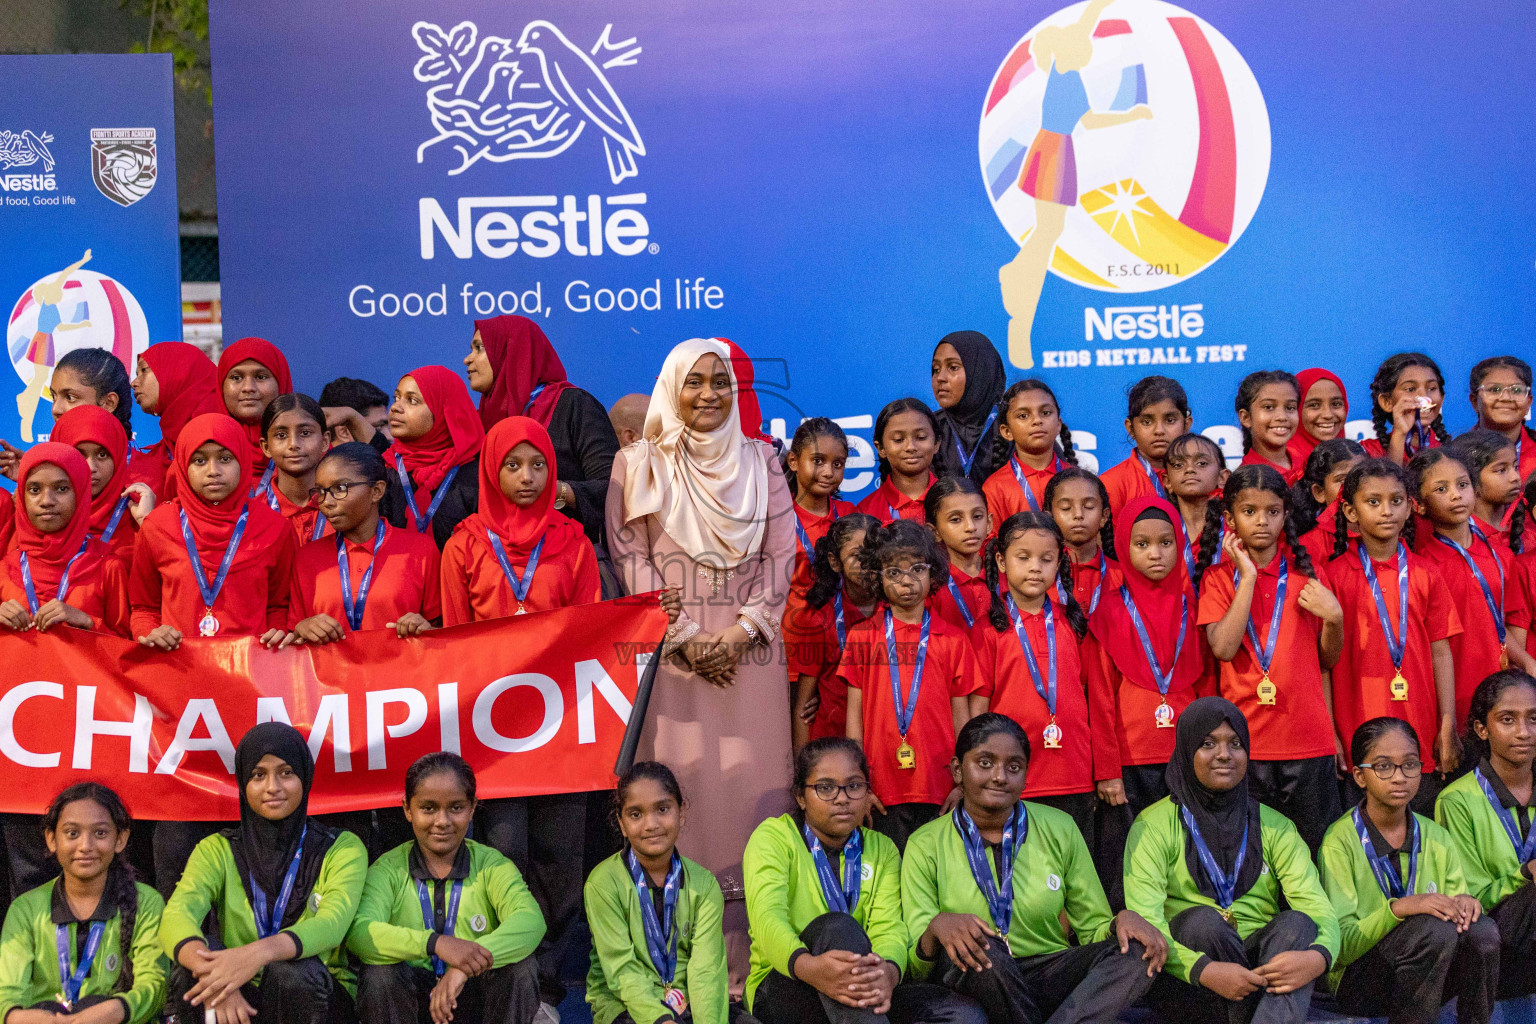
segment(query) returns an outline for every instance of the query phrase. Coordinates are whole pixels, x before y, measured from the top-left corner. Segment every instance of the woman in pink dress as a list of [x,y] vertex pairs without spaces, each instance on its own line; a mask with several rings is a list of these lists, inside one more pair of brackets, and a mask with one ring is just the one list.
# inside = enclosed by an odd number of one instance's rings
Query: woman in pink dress
[[730,348],[719,339],[694,339],[678,345],[667,357],[653,391],[642,439],[623,448],[615,459],[607,503],[607,527],[611,556],[632,594],[670,587],[680,591],[684,611],[668,633],[638,756],[669,764],[690,797],[689,820],[678,847],[717,875],[726,899],[725,926],[732,992],[741,991],[747,970],[748,939],[741,868],[743,847],[757,824],[790,809],[791,747],[789,695],[785,680],[781,625],[794,560],[795,540],[792,500],[771,445],[742,434]]

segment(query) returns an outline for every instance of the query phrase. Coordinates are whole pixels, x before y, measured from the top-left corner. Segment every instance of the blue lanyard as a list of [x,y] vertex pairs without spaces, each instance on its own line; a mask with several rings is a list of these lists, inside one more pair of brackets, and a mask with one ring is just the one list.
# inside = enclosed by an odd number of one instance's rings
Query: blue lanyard
[[678,958],[677,952],[680,928],[675,927],[675,912],[682,886],[683,863],[681,858],[674,850],[663,888],[663,914],[659,920],[649,889],[649,882],[643,869],[632,851],[626,851],[625,859],[636,887],[647,949],[652,963],[663,982],[670,984],[675,976]]
[[424,517],[420,512],[417,506],[411,482],[402,457],[397,453],[395,459],[397,474],[403,488],[406,505],[411,515],[418,533],[425,533],[447,495],[451,485],[460,467],[456,466],[450,468],[435,492]]
[[998,415],[998,411],[995,406],[990,413],[982,428],[977,441],[968,457],[960,441],[957,433],[954,437],[955,446],[958,453],[963,475],[969,475],[971,468],[980,449],[988,438],[988,434]]
[[[1259,666],[1265,677],[1268,678],[1275,651],[1288,583],[1288,566],[1286,558],[1282,555],[1279,560],[1278,582],[1266,641],[1261,648],[1253,622],[1251,611],[1245,623],[1246,635]],[[1233,583],[1235,588],[1240,577],[1240,570],[1234,570]],[[1254,587],[1257,594],[1257,580]]]
[[[449,936],[454,935],[462,888],[462,880],[453,880],[450,888],[448,901],[444,916],[444,927],[441,934]],[[417,880],[418,896],[425,927],[429,931],[435,931],[435,912],[428,888],[425,880]],[[446,963],[434,955],[431,960],[434,973],[440,977],[446,972]]]
[[1043,679],[1031,644],[1025,634],[1022,618],[1010,592],[1005,598],[1005,604],[1017,638],[1022,650],[1035,690],[1044,701],[1053,720],[1056,714],[1058,689],[1057,684],[1057,645],[1054,624],[1053,604],[1048,596],[1045,600],[1043,613],[1048,655],[1047,676]]
[[[106,922],[94,921],[90,924],[84,950],[79,964],[72,972],[70,968],[71,945],[68,925],[56,925],[56,944],[64,1007],[71,1010],[79,999],[82,987],[91,970],[102,940]],[[127,956],[129,951],[123,951],[123,956]]]
[[[799,517],[797,510],[794,519],[795,530],[800,544],[807,558],[814,560],[814,547]],[[839,517],[834,502],[829,498],[829,507],[832,521],[836,521]]]
[[1122,600],[1138,638],[1160,694],[1166,697],[1185,642],[1189,614],[1187,594],[1181,595],[1181,618],[1176,644],[1168,670],[1164,672],[1159,666],[1146,628],[1128,588],[1122,584],[1120,592]]
[[844,613],[843,595],[840,588],[834,595],[834,624],[838,640],[839,654],[845,649],[847,637],[847,629],[845,624]]
[[529,556],[523,574],[519,577],[512,567],[502,541],[496,533],[488,531],[493,551],[521,609],[530,589],[537,567],[545,538],[541,537]]
[[[1087,612],[1090,616],[1095,612],[1100,602],[1104,580],[1107,573],[1107,560],[1101,549],[1098,557],[1097,568],[1099,576],[1092,592]],[[1058,577],[1057,584],[1058,599],[1065,605],[1068,595],[1066,589]],[[1075,568],[1073,572],[1075,584]]]
[[1423,410],[1421,406],[1415,410],[1415,421],[1410,433],[1404,440],[1404,460],[1411,459],[1416,452],[1428,445],[1431,429],[1422,422]]
[[1016,803],[1008,821],[1003,828],[995,880],[982,838],[976,825],[962,804],[953,811],[952,820],[963,841],[970,870],[988,905],[991,916],[998,931],[1005,937],[1010,928],[1013,900],[1013,867],[1017,852],[1027,839],[1029,824],[1026,808],[1022,800]]
[[1362,540],[1357,542],[1357,553],[1366,579],[1370,586],[1381,626],[1384,632],[1389,654],[1395,668],[1400,674],[1404,658],[1407,634],[1408,592],[1408,561],[1405,547],[1400,540],[1397,552],[1398,567],[1399,619],[1398,632],[1394,634],[1382,590],[1371,559]]
[[377,522],[370,563],[359,582],[355,600],[352,592],[349,563],[345,538],[340,532],[336,534],[339,579],[345,614],[351,630],[360,630],[373,574],[378,561],[378,554],[387,530],[385,522],[381,516]]
[[801,827],[810,853],[828,911],[851,914],[857,905],[860,896],[862,872],[862,831],[857,828],[851,833],[843,848],[843,876],[841,880],[833,873],[828,856],[808,824]]
[[[40,607],[31,572],[27,553],[19,552],[19,562],[30,613],[35,616],[38,612]],[[58,584],[56,598],[62,602],[65,598],[68,591],[69,575],[74,564],[85,552],[89,543],[88,536],[79,549],[67,562]]]
[[327,522],[326,518],[316,510],[316,517],[311,537],[311,541],[320,539],[323,535],[325,526]]
[[547,387],[547,383],[542,383],[533,388],[523,408],[522,415],[527,416],[529,411],[534,403],[537,399]]
[[902,519],[901,515],[894,506],[887,502],[888,511],[893,521]]
[[897,655],[893,614],[888,607],[885,612],[885,633],[889,673],[898,731],[904,740],[909,728],[916,708],[929,638],[930,626],[930,614],[926,608],[922,618],[912,677],[905,706],[901,696],[900,671]]
[[[1183,536],[1184,543],[1183,554],[1187,572],[1193,584],[1196,577],[1196,557],[1186,532]],[[1215,539],[1215,551],[1212,558],[1212,564],[1220,561],[1225,531],[1224,521],[1218,525],[1218,533]]]
[[1159,498],[1167,500],[1167,495],[1163,484],[1148,460],[1140,453],[1139,449],[1134,449],[1133,454],[1153,485],[1156,493]]
[[225,550],[212,585],[208,581],[207,576],[198,554],[195,540],[185,510],[179,509],[180,522],[184,543],[205,608],[210,612],[222,589],[234,558],[244,534],[250,510],[249,504],[243,506]]
[[1392,856],[1386,855],[1377,855],[1363,816],[1358,806],[1352,810],[1353,821],[1366,858],[1371,867],[1382,893],[1390,899],[1399,899],[1411,894],[1415,891],[1421,838],[1419,828],[1411,809],[1408,816],[1409,850],[1409,871],[1406,887]]
[[[1016,454],[1010,457],[1009,463],[1018,485],[1025,497],[1031,511],[1040,512],[1041,508],[1032,490],[1028,485]],[[1053,454],[1053,461],[1049,471],[1054,474],[1062,470],[1062,463],[1059,456]]]
[[277,934],[290,899],[302,857],[304,844],[307,834],[307,824],[303,827],[297,849],[283,879],[277,899],[269,915],[265,891],[253,878],[250,882],[252,909],[259,938],[267,938]]
[[[1501,645],[1505,644],[1506,632],[1506,622],[1500,602],[1496,601],[1486,578],[1469,551],[1450,538],[1436,533],[1435,539],[1454,550],[1463,560],[1473,575],[1481,590],[1490,614],[1496,626],[1498,637]],[[1495,548],[1477,526],[1469,523],[1469,527],[1475,539],[1483,542],[1487,547],[1498,569],[1501,598],[1506,588],[1504,568]]]
[[1229,908],[1235,900],[1237,882],[1247,855],[1247,840],[1251,822],[1245,819],[1245,824],[1242,841],[1230,873],[1223,873],[1203,838],[1193,815],[1187,806],[1180,806],[1183,823],[1190,834],[1203,870],[1217,892],[1217,903],[1223,909]]
[[1504,830],[1514,849],[1518,862],[1522,866],[1536,858],[1536,828],[1532,828],[1523,841],[1513,814],[1501,801],[1478,766],[1474,771],[1478,784],[1502,825]]
[[115,533],[131,499],[131,495],[123,494],[115,505],[114,510],[100,536],[100,540],[104,545],[109,543]]
[[277,511],[279,507],[275,489],[272,482],[275,471],[275,461],[269,463],[264,472],[258,485],[250,492],[250,497],[261,497],[265,495],[266,502],[271,510]]
[[970,628],[974,626],[974,616],[968,606],[958,585],[952,575],[947,585],[948,591],[958,608],[967,627]]

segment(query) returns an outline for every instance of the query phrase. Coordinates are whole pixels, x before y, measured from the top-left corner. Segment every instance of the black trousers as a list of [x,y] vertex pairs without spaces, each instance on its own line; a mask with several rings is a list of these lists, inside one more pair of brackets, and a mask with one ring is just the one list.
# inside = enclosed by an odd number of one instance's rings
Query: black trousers
[[938,817],[940,805],[931,803],[906,803],[891,805],[885,813],[873,812],[873,828],[893,841],[899,853],[904,853],[907,841],[916,829]]
[[161,821],[156,823],[154,838],[154,852],[155,886],[162,897],[168,901],[183,872],[193,850],[202,840],[226,827],[226,823],[202,821],[190,822]]
[[583,847],[586,831],[586,793],[485,800],[477,813],[476,829],[485,842],[513,861],[525,879],[546,921],[546,933],[536,952],[541,1000],[556,1006],[565,998],[565,988],[558,976],[573,941],[580,937],[577,925],[583,911]]
[[[1317,925],[1303,913],[1289,910],[1280,912],[1268,924],[1245,939],[1213,907],[1201,906],[1185,910],[1170,921],[1170,933],[1176,941],[1219,962],[1240,964],[1250,968],[1266,963],[1280,952],[1306,950],[1317,940]],[[1181,982],[1166,973],[1161,974],[1148,993],[1149,1003],[1169,1021],[1195,1021],[1206,1024],[1304,1024],[1314,986],[1310,983],[1286,995],[1271,995],[1260,989],[1241,1001],[1229,1001],[1200,985]]]
[[[739,1002],[730,1002],[727,1007],[727,1016],[725,1024],[761,1024],[757,1019],[745,1011],[744,1007]],[[680,1015],[674,1015],[678,1024],[695,1024],[691,1009],[685,1011]],[[626,1012],[622,1012],[613,1020],[612,1024],[635,1024],[634,1019]]]
[[1099,801],[1095,809],[1094,842],[1090,847],[1100,879],[1113,911],[1124,910],[1123,861],[1128,835],[1135,816],[1147,807],[1168,795],[1165,764],[1122,765],[1122,781],[1127,798],[1127,805],[1113,806]]
[[1366,1017],[1387,1017],[1389,1024],[1433,1024],[1445,1003],[1456,997],[1458,1024],[1488,1024],[1500,980],[1499,928],[1489,916],[1481,916],[1465,933],[1458,933],[1454,924],[1425,914],[1409,916],[1343,972],[1335,999],[1341,1012]]
[[1493,908],[1489,915],[1498,925],[1500,941],[1500,962],[1497,997],[1502,1000],[1536,994],[1536,886],[1524,885]]
[[1291,820],[1315,858],[1329,826],[1341,816],[1339,781],[1333,755],[1292,760],[1249,761],[1247,777],[1251,796],[1278,811]]
[[[430,996],[439,978],[431,971],[404,962],[390,965],[363,965],[358,974],[357,1005],[358,1020],[367,1024],[431,1024]],[[453,1019],[468,1024],[527,1024],[538,1010],[540,1002],[537,961],[531,958],[488,971],[467,981],[460,995]]]
[[[260,986],[249,984],[242,987],[241,994],[256,1011],[255,1024],[345,1024],[357,1020],[352,1000],[345,988],[336,983],[326,966],[316,956],[272,963],[263,970]],[[205,1009],[187,1003],[184,997],[197,981],[190,971],[177,964],[170,974],[167,1006],[179,1024],[205,1024]]]
[[980,1002],[992,1024],[1068,1024],[1114,1024],[1120,1012],[1143,997],[1154,982],[1143,957],[1145,949],[1139,942],[1131,941],[1125,954],[1120,953],[1118,941],[1112,939],[1033,957],[1014,959],[1004,937],[989,937],[987,955],[993,967],[984,971],[963,971],[952,962],[941,947],[932,977],[948,987]]
[[[759,985],[750,1011],[761,1024],[889,1024],[985,1024],[987,1017],[979,1004],[940,985],[907,982],[896,985],[888,1015],[878,1015],[867,1009],[850,1007],[823,994],[805,982],[774,971]],[[873,951],[867,935],[855,919],[848,914],[829,912],[813,920],[800,935],[811,955],[840,950],[862,955]]]

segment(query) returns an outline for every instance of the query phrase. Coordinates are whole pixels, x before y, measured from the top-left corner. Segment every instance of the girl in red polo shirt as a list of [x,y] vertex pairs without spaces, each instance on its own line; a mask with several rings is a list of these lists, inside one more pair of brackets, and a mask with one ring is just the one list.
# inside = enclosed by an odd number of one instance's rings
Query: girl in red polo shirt
[[1518,551],[1522,545],[1525,515],[1514,513],[1521,498],[1518,447],[1501,433],[1478,428],[1458,436],[1448,446],[1469,471],[1473,490],[1472,522],[1508,551]]
[[291,375],[287,361],[279,348],[261,337],[246,337],[223,349],[217,368],[221,396],[227,413],[237,421],[246,437],[251,465],[251,473],[259,478],[252,483],[264,495],[271,482],[273,469],[263,449],[261,423],[266,408],[278,395],[293,392]]
[[1368,457],[1358,442],[1342,438],[1337,438],[1316,444],[1306,461],[1303,477],[1292,487],[1292,499],[1302,544],[1317,567],[1323,567],[1331,559],[1335,542],[1334,531],[1337,520],[1337,498],[1345,478],[1354,466]]
[[1331,371],[1321,368],[1308,368],[1298,373],[1296,377],[1301,396],[1298,427],[1288,446],[1292,460],[1304,464],[1316,446],[1326,441],[1342,437],[1348,417],[1348,400],[1343,381]]
[[[1077,466],[1068,466],[1055,475],[1047,485],[1043,496],[1045,507],[1065,539],[1072,565],[1071,592],[1087,616],[1091,617],[1105,594],[1119,585],[1119,566],[1115,560],[1113,519],[1109,509],[1107,492],[1101,480],[1092,472]],[[1057,599],[1064,602],[1067,588],[1058,584]]]
[[1491,534],[1472,517],[1475,490],[1471,471],[1458,454],[1458,443],[1418,452],[1409,463],[1407,471],[1416,509],[1431,525],[1432,531],[1418,531],[1412,550],[1430,564],[1438,584],[1446,588],[1461,618],[1462,632],[1449,640],[1457,675],[1456,722],[1465,724],[1473,692],[1484,677],[1512,665],[1529,673],[1536,668],[1526,650],[1524,595],[1509,579],[1513,556],[1497,534]]
[[842,500],[837,493],[842,483],[849,449],[845,433],[837,423],[827,417],[812,417],[802,422],[793,435],[786,457],[786,474],[794,502],[798,545],[791,585],[791,600],[803,595],[813,582],[811,568],[816,545],[838,518],[854,511],[852,503]]
[[1149,376],[1132,385],[1128,397],[1128,411],[1124,425],[1134,449],[1129,457],[1102,474],[1111,508],[1116,513],[1132,499],[1147,494],[1167,498],[1163,481],[1165,457],[1169,446],[1175,438],[1190,431],[1193,421],[1185,391],[1177,381],[1165,376]]
[[18,484],[13,498],[15,539],[0,572],[0,626],[19,631],[35,627],[44,632],[60,624],[128,636],[126,567],[97,539],[91,536],[90,471],[83,456],[67,443],[48,442],[35,445],[22,457],[18,470]]
[[784,620],[786,661],[794,687],[793,741],[797,750],[811,740],[846,735],[846,687],[836,675],[850,629],[872,616],[881,595],[877,575],[865,566],[858,555],[868,533],[879,528],[878,519],[854,511],[836,520],[816,546],[816,557],[810,568],[814,581],[802,599],[791,596]]
[[1224,457],[1218,445],[1211,438],[1195,433],[1186,433],[1170,444],[1166,460],[1167,469],[1166,486],[1183,523],[1182,561],[1193,587],[1198,591],[1202,575],[1210,565],[1220,561],[1225,537],[1224,507],[1219,494],[1228,476]]
[[931,468],[937,449],[938,424],[934,414],[920,399],[902,398],[887,404],[876,417],[873,437],[879,464],[882,484],[859,503],[858,511],[872,515],[884,524],[900,519],[924,522],[922,501],[935,477]]
[[[984,685],[972,700],[972,715],[994,710],[1018,722],[1030,737],[1034,752],[1025,788],[1025,798],[1053,806],[1073,816],[1091,849],[1093,845],[1096,785],[1120,778],[1119,747],[1115,737],[1113,699],[1100,673],[1088,674],[1079,644],[1088,627],[1083,610],[1069,593],[1064,601],[1056,601],[1056,584],[1069,582],[1071,570],[1065,542],[1050,515],[1025,511],[1007,518],[990,546],[986,579],[993,596],[987,611],[987,627],[976,630],[975,643]],[[1006,593],[998,596],[999,580],[1006,582]]]
[[1053,476],[1065,466],[1078,464],[1070,430],[1061,418],[1059,402],[1048,385],[1039,379],[1026,379],[1009,386],[999,404],[998,451],[993,461],[1001,467],[988,477],[982,488],[995,526],[1020,510],[1041,511],[1044,507],[1044,491]]
[[1285,370],[1251,372],[1240,382],[1235,399],[1235,408],[1242,430],[1244,455],[1241,465],[1269,465],[1280,473],[1288,487],[1301,477],[1305,464],[1291,457],[1288,446],[1296,434],[1299,418],[1300,387],[1295,377]]
[[[1462,631],[1461,620],[1446,588],[1436,581],[1433,569],[1424,558],[1409,551],[1401,536],[1412,512],[1404,469],[1388,459],[1365,459],[1349,472],[1340,490],[1334,553],[1325,569],[1325,577],[1344,612],[1344,642],[1342,656],[1332,672],[1333,712],[1338,735],[1351,735],[1365,721],[1383,715],[1407,720],[1419,737],[1427,769],[1449,774],[1459,765],[1460,748],[1455,731],[1456,668],[1449,640]],[[1427,775],[1414,805],[1422,811],[1431,807],[1441,785]],[[1358,531],[1358,539],[1348,537],[1351,525]]]
[[871,766],[870,779],[874,794],[874,826],[903,849],[910,832],[936,817],[953,787],[949,766],[957,732],[970,717],[969,698],[983,686],[969,639],[927,608],[929,593],[947,583],[948,566],[944,551],[932,531],[911,520],[900,520],[869,533],[859,556],[878,574],[888,606],[850,631],[837,674],[847,687],[847,737],[862,742]]
[[595,551],[578,523],[553,508],[555,489],[549,485],[556,469],[552,443],[543,427],[529,417],[513,416],[498,422],[486,436],[479,463],[481,508],[462,522],[443,550],[441,578],[443,622],[448,626],[601,601],[600,584]]
[[1319,579],[1311,559],[1298,539],[1289,490],[1277,470],[1267,465],[1243,465],[1230,475],[1223,492],[1230,532],[1225,544],[1228,563],[1204,575],[1197,622],[1204,626],[1212,654],[1220,665],[1220,695],[1240,707],[1251,728],[1249,777],[1260,801],[1290,817],[1312,850],[1319,849],[1326,829],[1339,816],[1337,771],[1348,763],[1333,726],[1327,673],[1339,659],[1343,641],[1343,610],[1331,592]]
[[221,413],[195,417],[178,436],[173,471],[176,477],[176,498],[161,504],[144,520],[134,554],[130,586],[133,634],[143,644],[168,651],[176,649],[184,636],[260,636],[265,644],[276,645],[286,638],[290,587],[296,540],[287,522],[259,499],[250,499],[251,483],[250,447],[241,425]]
[[991,604],[983,549],[994,526],[981,488],[968,477],[940,477],[930,488],[924,502],[925,518],[945,549],[949,564],[949,579],[945,586],[932,591],[931,608],[952,626],[970,636]]
[[1438,364],[1424,353],[1411,352],[1392,355],[1381,363],[1371,383],[1372,416],[1375,437],[1361,441],[1365,450],[1372,458],[1385,458],[1402,466],[1420,449],[1449,443],[1450,436],[1442,420],[1445,381]]
[[262,494],[270,509],[282,515],[291,524],[300,545],[322,538],[327,524],[312,493],[316,485],[317,469],[331,443],[331,432],[326,426],[324,412],[315,400],[306,395],[287,393],[277,396],[267,407],[261,419],[262,448],[275,472]]
[[333,643],[355,630],[394,629],[399,637],[417,636],[441,623],[439,553],[431,537],[388,525],[378,508],[387,486],[387,469],[380,455],[369,445],[353,441],[332,448],[317,469],[318,508],[334,535],[304,544],[296,554],[290,603],[291,639],[311,643]]
[[50,440],[72,446],[85,458],[91,474],[90,499],[90,534],[104,544],[112,556],[124,562],[125,566],[130,562],[140,523],[156,505],[154,491],[144,482],[130,483],[128,440],[117,417],[98,406],[82,405],[69,410],[54,425]]

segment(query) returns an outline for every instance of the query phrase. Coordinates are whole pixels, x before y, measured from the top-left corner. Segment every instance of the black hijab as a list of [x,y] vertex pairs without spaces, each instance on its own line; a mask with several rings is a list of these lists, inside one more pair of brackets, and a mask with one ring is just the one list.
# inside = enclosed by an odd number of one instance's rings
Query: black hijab
[[[1246,775],[1231,789],[1224,792],[1211,791],[1197,780],[1193,763],[1195,754],[1207,736],[1225,722],[1235,731],[1245,750],[1249,749],[1249,727],[1240,709],[1221,697],[1203,697],[1191,703],[1178,717],[1175,749],[1166,770],[1166,779],[1174,804],[1190,809],[1205,843],[1223,871],[1230,871],[1243,844],[1244,831],[1247,827],[1247,851],[1234,893],[1237,898],[1248,891],[1260,875],[1263,861],[1259,803],[1250,797]],[[1185,863],[1200,892],[1213,900],[1217,898],[1216,888],[1203,868],[1191,834],[1185,829]]]
[[935,460],[935,471],[940,475],[964,475],[956,442],[969,454],[975,449],[976,455],[969,476],[980,485],[1001,463],[994,464],[992,440],[997,436],[995,421],[982,437],[988,418],[1000,402],[1006,386],[1006,372],[998,349],[985,335],[974,331],[957,331],[944,336],[938,344],[948,344],[955,348],[965,369],[966,385],[960,401],[950,409],[938,409],[939,447]]
[[[303,912],[325,856],[334,841],[335,832],[307,817],[307,803],[313,781],[314,763],[308,747],[299,731],[282,721],[261,723],[246,733],[237,747],[235,761],[240,803],[240,825],[237,829],[225,831],[249,898],[253,886],[260,886],[270,907],[276,903],[284,877],[304,835],[304,849],[293,889],[281,925],[289,928]],[[293,768],[304,789],[298,808],[284,820],[270,821],[259,814],[249,803],[245,788],[263,757],[272,754]]]

